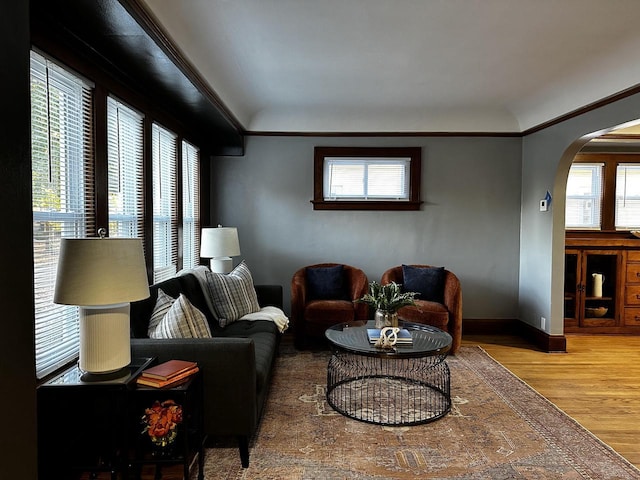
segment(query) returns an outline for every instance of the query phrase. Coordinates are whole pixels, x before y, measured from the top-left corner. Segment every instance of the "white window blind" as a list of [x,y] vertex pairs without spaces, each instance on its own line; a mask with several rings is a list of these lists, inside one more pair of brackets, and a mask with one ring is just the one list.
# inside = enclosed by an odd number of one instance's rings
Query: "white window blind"
[[39,379],[77,357],[79,344],[78,307],[53,304],[53,297],[60,242],[61,238],[76,238],[95,234],[93,178],[93,147],[91,85],[35,52],[31,52],[31,134],[34,283],[36,373]]
[[183,268],[193,268],[199,264],[200,225],[199,210],[199,149],[184,140],[182,143],[182,168],[183,172],[182,179],[183,213]]
[[177,136],[170,131],[156,124],[152,124],[152,164],[153,186],[153,279],[154,283],[173,277],[177,271],[177,200],[176,190],[177,176]]
[[107,97],[107,137],[108,169],[109,236],[113,237],[144,238],[144,223],[143,142],[143,115],[112,97]]
[[565,220],[566,228],[571,229],[601,229],[601,209],[603,189],[603,163],[576,163],[571,166],[567,182],[566,195],[566,216]]
[[616,184],[615,217],[615,225],[616,229],[636,229],[640,228],[640,164],[623,163],[617,165]]
[[325,200],[405,200],[409,199],[410,158],[375,158],[325,157],[323,188],[325,195]]

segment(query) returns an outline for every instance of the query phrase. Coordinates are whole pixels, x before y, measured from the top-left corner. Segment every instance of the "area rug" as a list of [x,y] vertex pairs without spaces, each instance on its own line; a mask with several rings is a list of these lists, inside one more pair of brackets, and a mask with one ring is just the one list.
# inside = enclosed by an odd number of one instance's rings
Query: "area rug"
[[206,450],[205,478],[236,480],[310,480],[356,479],[365,480],[402,479],[600,479],[640,479],[640,471],[498,363],[479,347],[462,347],[457,355],[447,359],[451,372],[452,411],[445,417],[432,423],[409,427],[383,427],[350,419],[332,410],[325,399],[326,371],[329,352],[285,352],[278,358],[268,402],[259,430],[250,445],[250,467],[245,469],[240,468],[237,447],[223,444]]

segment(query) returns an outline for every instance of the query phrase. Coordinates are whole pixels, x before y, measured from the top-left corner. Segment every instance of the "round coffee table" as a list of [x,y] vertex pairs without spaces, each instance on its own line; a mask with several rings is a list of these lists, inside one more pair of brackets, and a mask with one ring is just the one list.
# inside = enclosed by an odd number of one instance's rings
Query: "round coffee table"
[[382,349],[371,343],[366,329],[374,329],[374,321],[355,321],[335,325],[326,330],[325,334],[331,345],[333,353],[328,365],[327,382],[327,401],[337,411],[350,418],[379,425],[404,426],[427,423],[444,417],[451,409],[450,382],[450,371],[445,359],[451,347],[452,339],[449,334],[435,327],[401,321],[399,327],[409,330],[412,338],[411,344],[397,346],[392,349]]

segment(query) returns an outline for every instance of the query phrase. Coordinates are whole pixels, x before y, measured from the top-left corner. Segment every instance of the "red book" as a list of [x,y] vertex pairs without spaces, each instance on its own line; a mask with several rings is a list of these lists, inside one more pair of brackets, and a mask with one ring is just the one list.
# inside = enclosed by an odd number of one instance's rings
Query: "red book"
[[166,380],[160,380],[147,377],[140,375],[135,382],[139,385],[147,386],[157,388],[161,388],[165,387],[174,386],[184,382],[192,375],[199,371],[199,369],[197,366],[185,371]]
[[196,362],[180,360],[171,360],[147,369],[142,372],[142,376],[150,379],[154,379],[164,381],[168,380],[194,368],[198,366]]

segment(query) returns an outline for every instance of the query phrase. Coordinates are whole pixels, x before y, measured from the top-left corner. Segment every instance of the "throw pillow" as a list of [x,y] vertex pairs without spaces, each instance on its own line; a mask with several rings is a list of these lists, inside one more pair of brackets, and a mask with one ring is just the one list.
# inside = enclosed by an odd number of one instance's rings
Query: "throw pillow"
[[256,312],[260,310],[254,285],[251,273],[246,263],[243,260],[237,267],[228,274],[223,274],[210,272],[207,274],[210,286],[211,298],[215,312],[221,327],[224,327],[237,320],[244,315]]
[[211,333],[205,315],[195,307],[191,303],[182,293],[176,300],[175,300],[162,319],[158,322],[153,331],[149,330],[149,337],[157,339],[180,338],[211,338]]
[[158,289],[157,298],[148,326],[147,335],[151,338],[151,333],[155,331],[158,325],[162,320],[165,316],[175,301],[175,299],[165,293],[162,289]]
[[421,267],[406,265],[402,265],[403,271],[403,290],[420,293],[415,299],[443,303],[444,297],[444,280],[445,274],[444,267]]
[[306,272],[307,291],[309,300],[349,300],[348,290],[344,278],[344,270],[343,265],[328,267],[310,267],[306,268]]

